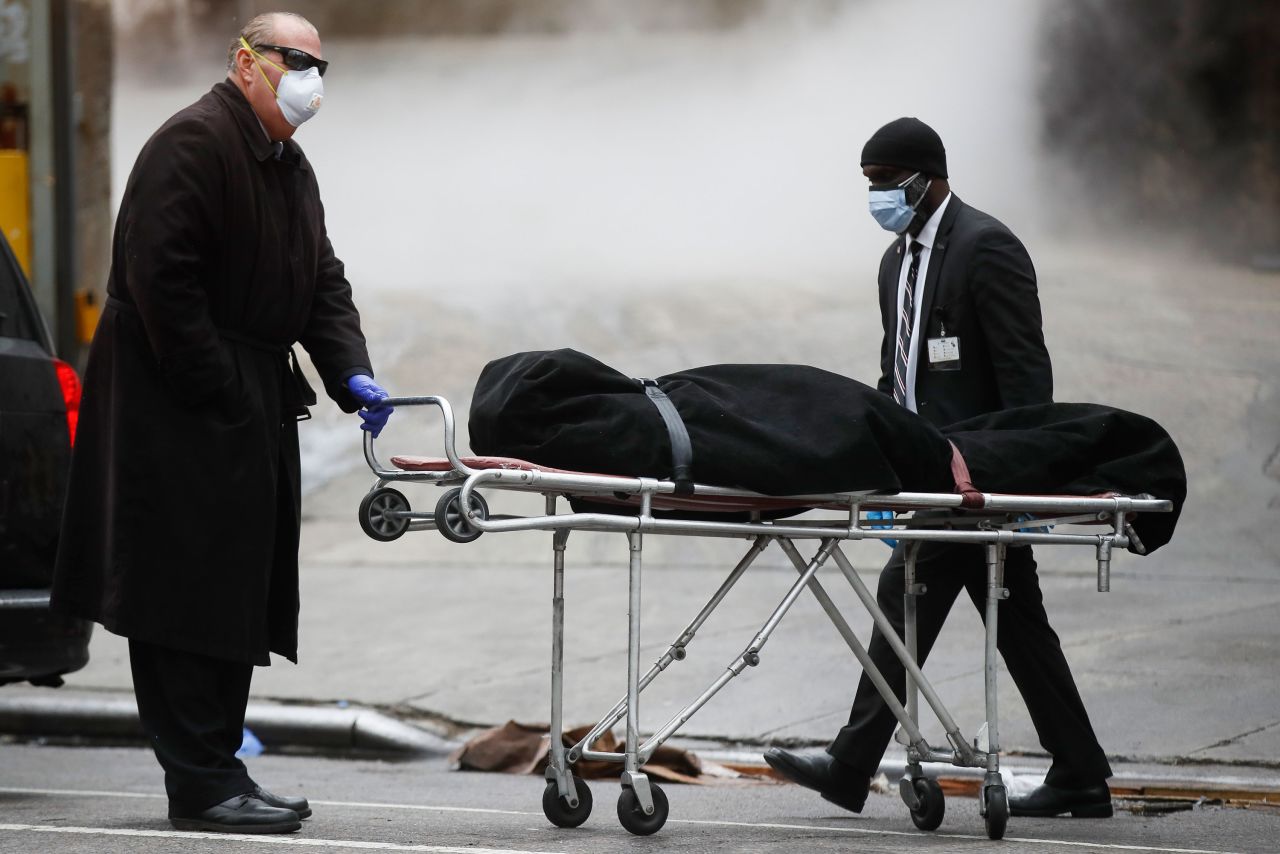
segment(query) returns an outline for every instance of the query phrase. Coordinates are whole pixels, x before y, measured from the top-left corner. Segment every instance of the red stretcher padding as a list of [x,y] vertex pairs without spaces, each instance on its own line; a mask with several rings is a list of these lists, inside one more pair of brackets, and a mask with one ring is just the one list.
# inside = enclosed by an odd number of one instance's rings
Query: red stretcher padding
[[[652,503],[653,509],[695,512],[728,513],[781,511],[801,509],[845,509],[847,505],[840,503],[815,503],[802,500],[777,497],[747,497],[654,495]],[[589,473],[554,468],[511,457],[489,456],[470,456],[459,458],[463,465],[475,470],[503,470],[536,471],[552,474],[580,475],[627,480],[636,478],[614,475]],[[985,502],[982,493],[975,489],[970,481],[968,469],[958,451],[953,444],[952,472],[957,484],[956,491],[966,497],[961,506],[971,510],[981,508]],[[454,469],[446,457],[392,456],[391,463],[405,471],[448,472]],[[639,506],[640,496],[592,493],[581,497],[597,503],[625,506]],[[894,504],[891,500],[879,502],[868,496],[868,500],[860,502],[864,507],[905,510],[917,509]],[[1111,498],[1117,493],[1103,493],[1090,497]]]

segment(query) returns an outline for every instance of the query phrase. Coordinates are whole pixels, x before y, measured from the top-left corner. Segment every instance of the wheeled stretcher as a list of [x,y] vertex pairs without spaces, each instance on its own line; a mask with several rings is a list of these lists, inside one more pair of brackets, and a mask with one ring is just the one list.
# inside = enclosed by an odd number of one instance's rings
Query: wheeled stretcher
[[[591,790],[572,770],[581,759],[623,763],[618,819],[632,834],[652,834],[662,827],[668,816],[668,798],[640,769],[656,750],[732,679],[759,662],[761,651],[794,602],[809,589],[898,719],[908,762],[899,789],[916,827],[931,831],[940,825],[945,810],[942,789],[921,767],[927,761],[986,770],[978,804],[990,839],[1002,839],[1010,813],[1001,773],[996,684],[998,604],[1009,595],[1003,581],[1005,549],[1014,544],[1079,546],[1094,551],[1099,591],[1108,591],[1114,550],[1144,551],[1130,523],[1137,513],[1171,513],[1173,502],[1141,495],[1058,496],[988,494],[972,489],[959,458],[952,467],[961,493],[848,492],[778,497],[743,490],[657,479],[567,471],[504,457],[460,457],[456,451],[454,413],[444,397],[391,398],[388,406],[437,406],[443,419],[444,457],[393,457],[389,467],[376,457],[373,438],[366,433],[363,454],[377,481],[359,504],[360,525],[372,539],[388,541],[414,530],[436,529],[454,542],[470,542],[489,532],[551,531],[553,568],[550,754],[542,805],[548,820],[561,827],[579,826],[592,810]],[[576,745],[563,745],[564,567],[568,536],[574,529],[626,533],[629,551],[627,684],[625,694]],[[985,719],[974,738],[966,738],[916,662],[916,600],[927,593],[915,578],[915,556],[921,544],[932,541],[981,544],[986,551],[985,652]],[[672,663],[683,660],[696,633],[760,554],[776,543],[799,574],[762,626],[714,682],[642,742],[640,738],[639,698],[643,690]],[[642,546],[646,534],[750,539],[748,550],[713,595],[652,666],[640,673]],[[844,541],[897,539],[906,543],[905,638],[901,640],[840,547]],[[906,703],[900,703],[816,575],[829,560],[834,563],[907,669]],[[543,516],[492,516],[483,493],[498,490],[538,493],[546,497]],[[447,487],[430,511],[414,511],[404,494],[390,485],[408,482]],[[945,730],[947,745],[929,745],[918,724],[921,695]],[[593,750],[595,741],[625,718],[625,753]],[[597,512],[579,512],[561,503],[572,502]],[[892,509],[892,519],[868,515]],[[775,518],[805,510],[805,518]],[[679,518],[680,512],[697,513],[697,519]]]

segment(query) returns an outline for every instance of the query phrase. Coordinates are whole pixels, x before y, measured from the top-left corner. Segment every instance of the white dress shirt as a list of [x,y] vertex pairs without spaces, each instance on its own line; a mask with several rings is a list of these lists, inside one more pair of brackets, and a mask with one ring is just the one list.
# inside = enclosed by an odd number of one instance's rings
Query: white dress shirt
[[[915,388],[919,360],[918,355],[922,349],[917,345],[922,331],[920,319],[922,299],[931,252],[942,216],[953,194],[949,193],[929,218],[918,236],[905,235],[897,292],[897,307],[896,316],[900,326],[907,276],[910,264],[910,249],[913,241],[922,245],[914,293],[914,312],[910,350],[908,354],[907,373],[905,380],[906,397],[903,405],[913,412],[917,411]],[[901,330],[895,327],[894,342],[898,340]]]

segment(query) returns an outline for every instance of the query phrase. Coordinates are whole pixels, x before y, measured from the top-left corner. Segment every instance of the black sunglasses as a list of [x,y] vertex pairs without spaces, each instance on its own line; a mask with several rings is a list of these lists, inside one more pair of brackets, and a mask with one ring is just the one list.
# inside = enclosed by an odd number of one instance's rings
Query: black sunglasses
[[325,76],[329,62],[317,58],[302,50],[269,44],[258,44],[254,49],[260,52],[264,49],[272,50],[282,54],[285,67],[297,71],[304,71],[312,67],[317,68],[320,76]]

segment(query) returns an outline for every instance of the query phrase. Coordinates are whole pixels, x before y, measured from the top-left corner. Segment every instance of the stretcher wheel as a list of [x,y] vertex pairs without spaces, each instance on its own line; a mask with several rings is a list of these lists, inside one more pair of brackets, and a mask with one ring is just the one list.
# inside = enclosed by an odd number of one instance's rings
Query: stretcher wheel
[[1002,839],[1006,830],[1010,813],[1006,787],[1002,786],[987,786],[984,791],[984,801],[986,809],[984,817],[988,837],[993,840]]
[[650,835],[656,832],[664,825],[669,813],[669,805],[666,795],[659,786],[651,783],[650,787],[654,808],[653,815],[646,815],[641,806],[638,797],[633,789],[629,787],[623,789],[618,801],[617,810],[619,821],[624,828],[635,835]]
[[578,800],[578,807],[570,807],[565,799],[560,796],[557,781],[549,780],[543,794],[542,805],[544,813],[551,823],[561,828],[574,828],[584,823],[591,813],[593,804],[591,791],[586,782],[574,775],[572,779]]
[[[466,543],[474,541],[483,533],[469,525],[462,513],[460,501],[461,487],[455,487],[442,495],[436,506],[434,518],[436,526],[447,539],[457,543]],[[483,519],[488,519],[488,504],[479,493],[473,492],[471,500],[471,510]]]
[[389,512],[407,512],[411,508],[406,498],[397,490],[389,488],[379,488],[365,495],[359,506],[359,522],[362,529],[372,539],[385,542],[397,539],[407,531],[410,521],[406,518],[388,516]]
[[910,811],[912,820],[916,827],[922,830],[931,831],[935,830],[941,825],[945,811],[945,797],[940,785],[932,778],[918,778],[912,782],[914,791],[919,803],[918,807]]

